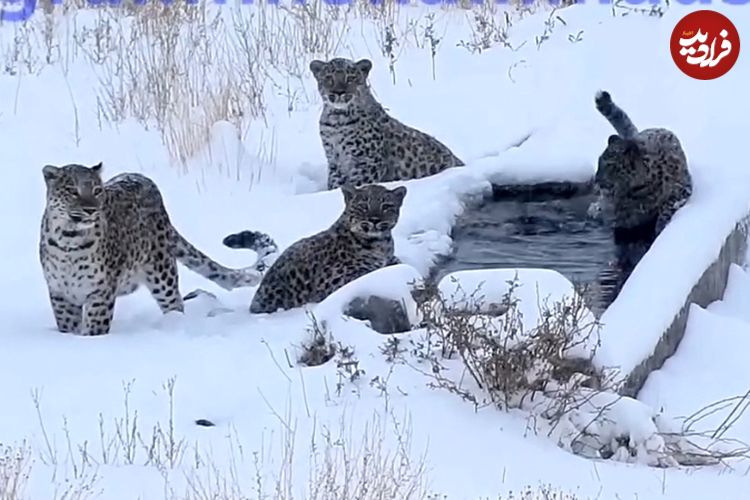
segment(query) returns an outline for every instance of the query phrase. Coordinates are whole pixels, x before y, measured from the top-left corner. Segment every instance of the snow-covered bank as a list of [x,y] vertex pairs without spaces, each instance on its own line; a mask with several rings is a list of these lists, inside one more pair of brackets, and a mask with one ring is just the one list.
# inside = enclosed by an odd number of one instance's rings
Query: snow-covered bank
[[638,264],[616,299],[602,315],[601,346],[594,363],[601,369],[611,368],[617,371],[621,386],[621,393],[635,397],[652,371],[658,368],[677,348],[682,338],[690,304],[694,302],[704,306],[720,298],[723,294],[729,268],[733,264],[744,264],[746,247],[748,218],[750,214],[750,200],[744,186],[739,190],[726,185],[720,190],[696,193],[689,205],[677,215]]
[[750,281],[746,266],[731,265],[727,288],[722,298],[705,307],[691,306],[685,337],[673,357],[666,361],[663,367],[650,376],[640,394],[640,399],[653,407],[669,408],[673,415],[681,417],[682,424],[695,434],[713,434],[727,440],[738,440],[731,444],[738,449],[750,441],[750,421],[746,413],[747,393],[750,382],[745,366],[744,356],[747,351],[748,333],[748,305],[750,298]]

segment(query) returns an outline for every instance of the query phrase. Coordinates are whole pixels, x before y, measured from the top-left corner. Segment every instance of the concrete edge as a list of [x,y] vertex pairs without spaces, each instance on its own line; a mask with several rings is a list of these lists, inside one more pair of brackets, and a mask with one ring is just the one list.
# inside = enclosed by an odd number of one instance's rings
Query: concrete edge
[[682,307],[676,314],[670,325],[663,333],[654,349],[652,355],[642,361],[629,373],[625,377],[618,391],[620,395],[636,398],[651,373],[661,368],[666,360],[675,353],[684,336],[691,304],[696,304],[702,307],[706,307],[711,303],[722,298],[727,285],[729,268],[731,264],[743,265],[747,249],[748,229],[750,225],[750,215],[747,216],[737,223],[732,231],[726,238],[716,260],[704,270],[700,278],[686,298]]

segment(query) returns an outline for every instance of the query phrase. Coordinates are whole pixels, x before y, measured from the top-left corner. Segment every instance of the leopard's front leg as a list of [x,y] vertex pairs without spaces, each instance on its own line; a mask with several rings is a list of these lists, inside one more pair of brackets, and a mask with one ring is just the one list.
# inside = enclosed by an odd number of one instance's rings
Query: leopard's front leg
[[116,291],[114,285],[104,289],[93,292],[89,295],[83,309],[83,319],[80,331],[80,335],[92,336],[108,334],[110,329],[114,311],[116,296]]

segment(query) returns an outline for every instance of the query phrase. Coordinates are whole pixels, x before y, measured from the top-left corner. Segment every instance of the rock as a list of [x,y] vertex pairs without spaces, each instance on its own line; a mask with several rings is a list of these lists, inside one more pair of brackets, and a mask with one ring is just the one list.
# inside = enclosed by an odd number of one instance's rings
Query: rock
[[398,301],[377,296],[370,296],[365,299],[361,297],[356,298],[349,303],[345,310],[345,314],[356,319],[369,321],[372,329],[383,334],[387,334],[405,332],[411,330],[411,326],[404,306]]

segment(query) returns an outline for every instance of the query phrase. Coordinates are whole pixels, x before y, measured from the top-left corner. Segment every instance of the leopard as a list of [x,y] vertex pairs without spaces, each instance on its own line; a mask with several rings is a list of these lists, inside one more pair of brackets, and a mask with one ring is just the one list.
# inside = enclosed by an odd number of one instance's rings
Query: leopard
[[[394,252],[393,229],[398,222],[401,208],[408,189],[404,185],[392,189],[376,184],[355,187],[346,183],[341,188],[344,199],[344,210],[330,227],[314,235],[300,239],[284,250],[270,265],[252,299],[249,309],[252,314],[269,313],[301,307],[307,304],[319,303],[339,288],[360,277],[382,268],[400,263]],[[223,243],[232,248],[243,248],[247,245],[254,245],[257,238],[253,232],[240,232],[227,236]]]
[[327,185],[328,190],[336,189],[345,184],[350,184],[356,187],[369,184],[414,179],[435,175],[447,168],[466,166],[449,148],[433,136],[404,124],[389,114],[373,95],[368,82],[368,76],[373,66],[369,59],[354,60],[343,58],[334,58],[328,61],[312,60],[309,64],[309,68],[317,84],[317,88],[323,102],[323,107],[319,120],[319,134],[327,161],[328,172]]
[[693,182],[685,152],[680,141],[674,132],[665,128],[648,128],[639,131],[625,111],[615,103],[608,91],[600,90],[595,94],[595,107],[615,129],[616,133],[609,136],[606,147],[599,157],[597,169],[594,178],[594,186],[598,199],[591,208],[590,213],[611,217],[616,241],[637,239],[652,242],[664,229],[677,211],[687,203],[693,193]]
[[[184,312],[184,302],[179,289],[178,262],[227,290],[258,285],[263,274],[254,266],[238,269],[227,268],[214,261],[187,241],[172,224],[159,189],[154,181],[140,173],[121,173],[106,181],[102,179],[102,162],[91,166],[77,164],[45,165],[42,169],[46,190],[46,202],[40,226],[39,257],[58,331],[86,336],[96,336],[110,333],[116,299],[134,292],[142,285],[146,286],[162,313]],[[260,243],[272,239],[266,234],[267,239],[257,239]]]

